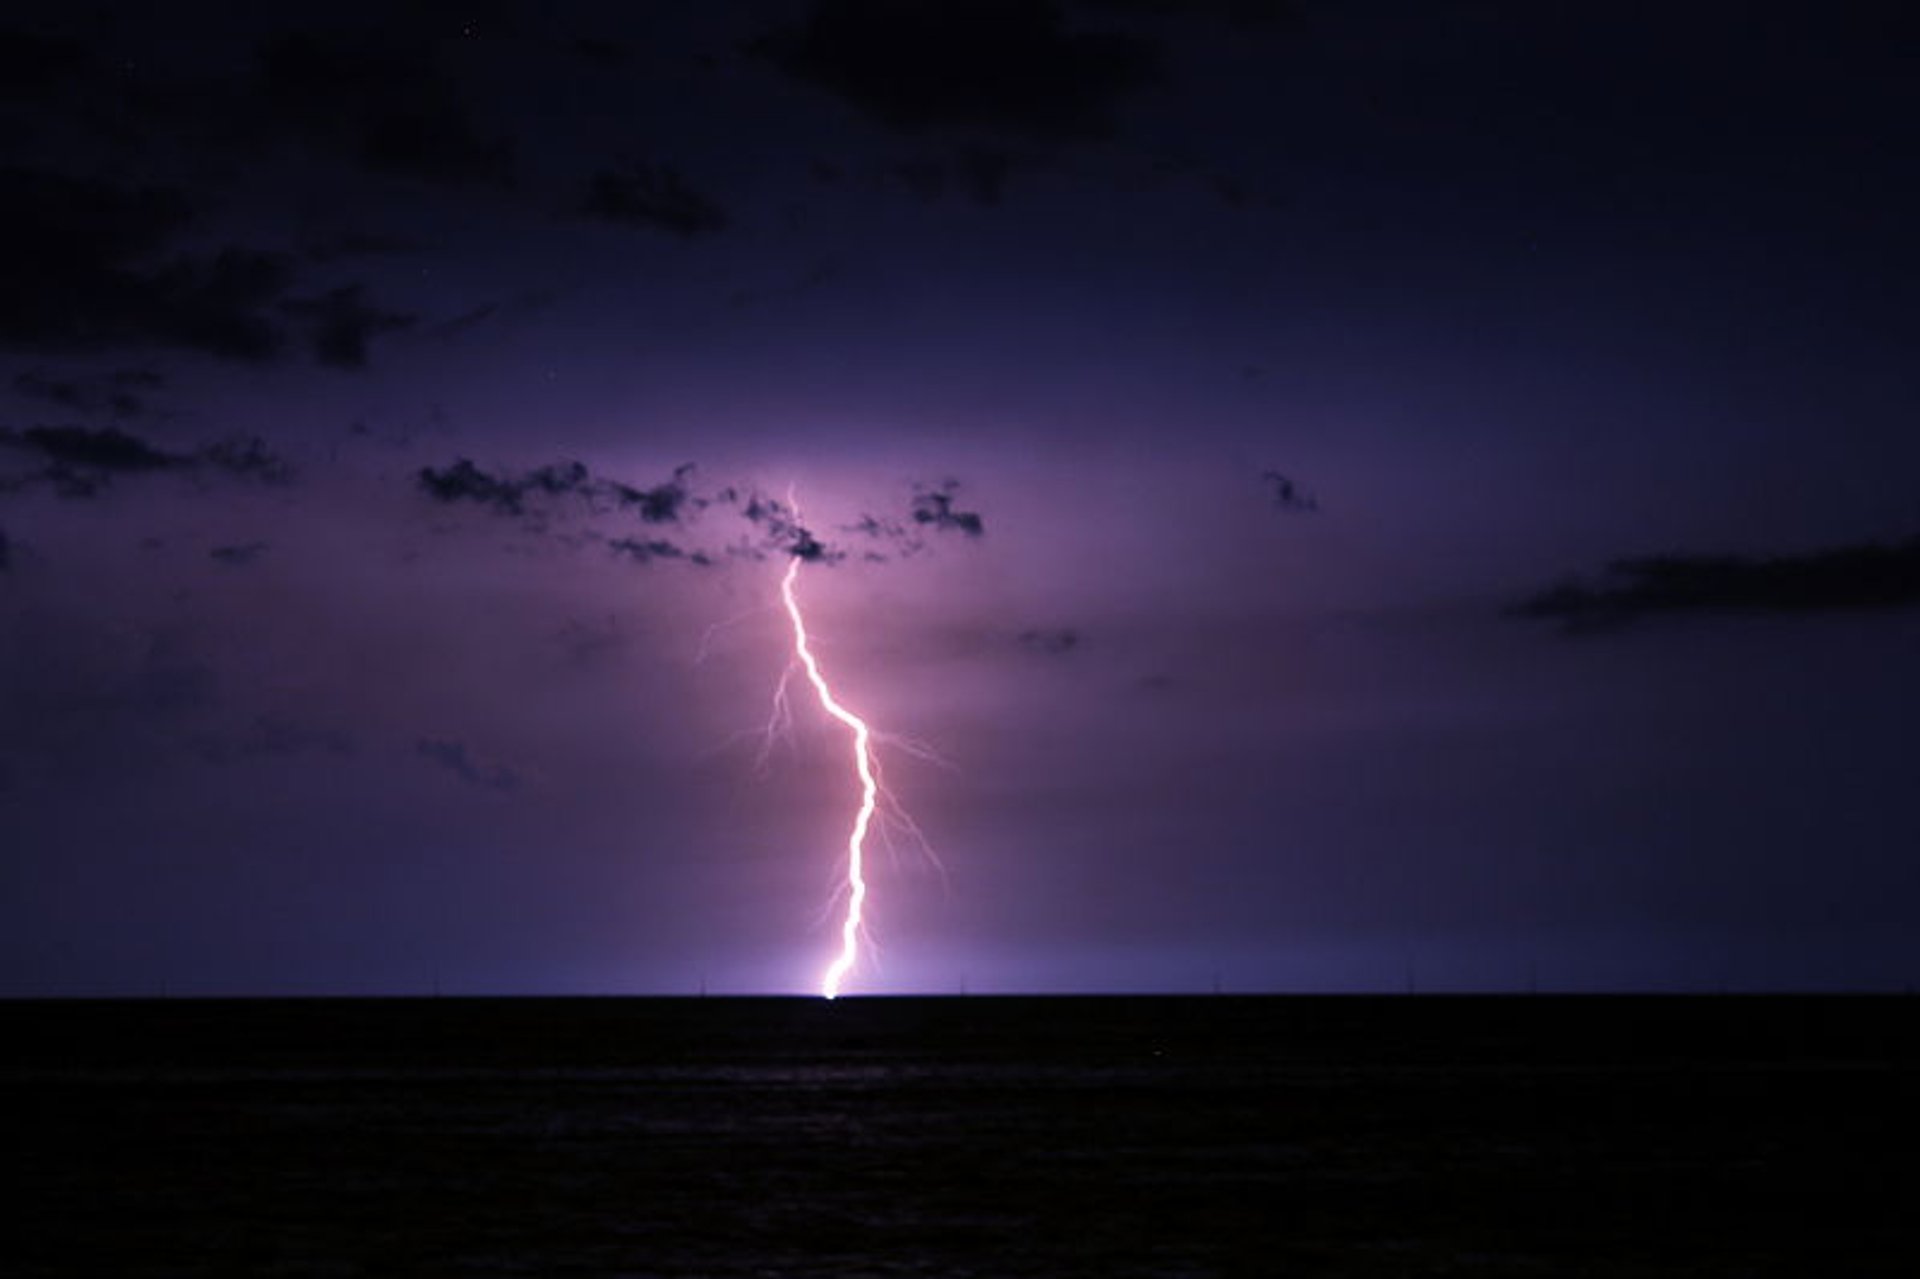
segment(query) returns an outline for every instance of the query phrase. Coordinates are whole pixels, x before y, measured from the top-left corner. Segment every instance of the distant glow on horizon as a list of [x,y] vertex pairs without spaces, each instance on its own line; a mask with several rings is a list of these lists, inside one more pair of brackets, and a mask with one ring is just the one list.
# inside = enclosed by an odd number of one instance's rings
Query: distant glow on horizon
[[824,710],[853,732],[854,765],[861,785],[861,801],[848,838],[846,867],[847,905],[841,928],[841,949],[822,976],[821,993],[828,1001],[837,998],[844,980],[858,958],[867,889],[865,878],[865,842],[878,805],[879,785],[872,750],[872,735],[867,722],[837,701],[811,650],[809,637],[794,585],[803,560],[797,556],[792,558],[781,582],[781,596],[792,627],[795,653]]

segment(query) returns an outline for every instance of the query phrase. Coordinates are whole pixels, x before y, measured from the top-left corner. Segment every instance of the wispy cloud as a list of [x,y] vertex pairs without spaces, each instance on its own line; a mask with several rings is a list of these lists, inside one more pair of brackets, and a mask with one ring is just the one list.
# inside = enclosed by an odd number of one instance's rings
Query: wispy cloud
[[422,738],[416,744],[416,754],[448,772],[467,784],[489,791],[507,791],[517,788],[520,783],[519,775],[511,768],[499,764],[483,763],[475,758],[464,743],[450,740]]

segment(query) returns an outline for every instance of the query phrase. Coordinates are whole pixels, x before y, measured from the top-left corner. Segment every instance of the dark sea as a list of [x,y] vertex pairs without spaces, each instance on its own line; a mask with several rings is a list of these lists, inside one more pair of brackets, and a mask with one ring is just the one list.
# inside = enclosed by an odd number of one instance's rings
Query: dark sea
[[38,1001],[0,1004],[6,1169],[0,1275],[1101,1276],[1893,1276],[1920,1275],[1920,1000],[1898,997],[1216,997],[511,999]]

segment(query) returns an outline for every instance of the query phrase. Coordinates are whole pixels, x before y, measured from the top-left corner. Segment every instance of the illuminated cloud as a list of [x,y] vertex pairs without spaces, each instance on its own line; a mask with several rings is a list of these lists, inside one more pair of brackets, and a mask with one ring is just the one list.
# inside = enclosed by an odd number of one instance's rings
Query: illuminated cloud
[[760,560],[770,553],[788,555],[806,562],[833,563],[843,558],[845,553],[822,542],[801,520],[797,512],[786,503],[759,493],[751,493],[738,508],[741,515],[761,531],[761,545],[736,546],[735,555]]
[[[850,551],[823,536],[786,502],[751,488],[727,487],[703,495],[692,488],[693,464],[682,464],[665,482],[640,487],[599,475],[579,461],[557,462],[519,473],[488,471],[466,457],[447,466],[419,468],[414,478],[416,488],[439,504],[469,503],[518,520],[531,532],[545,531],[550,501],[575,500],[589,517],[631,515],[647,526],[689,527],[700,513],[727,511],[750,526],[748,536],[729,539],[723,530],[704,545],[658,535],[590,534],[616,555],[643,564],[673,559],[704,568],[726,559],[760,562],[781,555],[830,566],[847,561]],[[954,506],[960,485],[950,480],[937,487],[917,486],[905,519],[867,515],[841,531],[866,537],[873,545],[860,556],[866,562],[881,562],[925,549],[917,530],[954,531],[976,538],[985,528],[980,514]]]

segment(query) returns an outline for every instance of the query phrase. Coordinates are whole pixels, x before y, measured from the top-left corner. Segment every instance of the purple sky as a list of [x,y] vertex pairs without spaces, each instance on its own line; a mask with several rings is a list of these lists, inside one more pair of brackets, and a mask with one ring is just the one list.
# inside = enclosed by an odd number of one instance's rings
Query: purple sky
[[877,851],[863,992],[1458,989],[1898,988],[1920,975],[1915,363],[1920,164],[1908,51],[1920,30],[1897,6],[1408,4],[796,0],[792,3],[73,7],[0,32],[0,994],[810,991],[834,946],[840,849],[853,798],[845,734],[799,697],[790,733],[765,743],[771,697],[790,658],[776,583],[795,550],[819,655],[848,705],[939,758],[884,747],[887,781],[936,854]]

